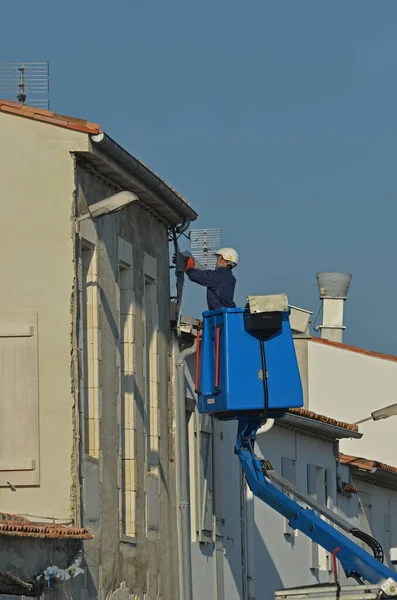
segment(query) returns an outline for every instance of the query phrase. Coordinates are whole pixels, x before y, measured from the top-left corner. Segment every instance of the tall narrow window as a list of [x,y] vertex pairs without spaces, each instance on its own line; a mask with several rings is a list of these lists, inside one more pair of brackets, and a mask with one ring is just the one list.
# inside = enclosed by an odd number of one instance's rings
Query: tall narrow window
[[360,490],[358,494],[359,507],[358,514],[358,526],[360,530],[371,535],[372,533],[371,529],[372,527],[372,514],[371,516],[372,508],[371,497],[370,493],[366,492]]
[[[136,473],[135,450],[135,411],[134,388],[135,367],[134,354],[134,303],[133,276],[131,264],[120,262],[119,267],[119,350],[120,360],[119,364],[120,374],[121,433],[120,440],[121,468],[121,528],[124,535],[134,538],[136,531]],[[132,246],[124,241],[124,245]]]
[[158,376],[157,360],[158,356],[157,351],[157,319],[156,282],[147,276],[145,278],[145,391],[147,411],[148,439],[148,464],[158,464]]
[[[281,476],[295,486],[296,486],[296,460],[288,457],[281,457]],[[288,519],[284,519],[284,536],[291,541],[297,534],[296,530],[292,529],[289,525]],[[283,488],[284,493],[293,499],[293,494],[284,489]]]
[[146,531],[149,538],[157,539],[159,531],[159,495],[160,491],[159,484],[159,379],[158,356],[158,315],[156,269],[156,259],[145,254],[144,267],[144,377],[145,382],[144,413],[146,436],[146,453],[147,471],[145,481],[146,503]]
[[197,473],[196,478],[197,488],[197,494],[196,529],[199,542],[208,542],[213,539],[214,513],[214,467],[213,418],[209,415],[195,413],[196,423],[196,459]]
[[82,247],[82,323],[82,374],[84,385],[84,408],[85,430],[85,449],[86,453],[98,459],[100,446],[99,435],[99,425],[100,421],[99,408],[99,372],[100,350],[100,336],[98,312],[99,305],[98,296],[98,281],[97,254],[94,246],[84,243]]
[[[317,503],[325,507],[327,498],[326,496],[325,475],[324,468],[311,464],[307,464],[307,491]],[[328,552],[316,543],[312,542],[312,547],[311,568],[317,571],[330,571],[331,566]],[[320,514],[319,517],[325,520]]]

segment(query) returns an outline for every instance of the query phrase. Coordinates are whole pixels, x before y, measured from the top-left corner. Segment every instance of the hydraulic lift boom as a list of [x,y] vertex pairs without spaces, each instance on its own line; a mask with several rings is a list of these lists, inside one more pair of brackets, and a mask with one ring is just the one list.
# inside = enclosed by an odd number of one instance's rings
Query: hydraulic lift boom
[[[378,559],[384,557],[379,544],[327,509],[316,504],[314,500],[299,492],[290,484],[275,474],[271,471],[267,472],[262,463],[254,453],[254,447],[257,431],[261,424],[261,419],[257,417],[241,417],[238,422],[238,431],[235,452],[238,456],[243,470],[252,493],[288,520],[291,528],[300,530],[311,539],[324,548],[339,560],[347,576],[354,577],[361,583],[365,581],[375,584],[379,584],[379,591],[389,596],[397,596],[397,575]],[[285,483],[296,496],[300,496],[308,504],[315,507],[316,511],[321,513],[327,518],[346,531],[365,541],[378,554],[377,558],[362,548],[343,533],[339,531],[320,518],[313,509],[304,508],[284,493],[275,487],[270,478],[273,473],[274,482]]]

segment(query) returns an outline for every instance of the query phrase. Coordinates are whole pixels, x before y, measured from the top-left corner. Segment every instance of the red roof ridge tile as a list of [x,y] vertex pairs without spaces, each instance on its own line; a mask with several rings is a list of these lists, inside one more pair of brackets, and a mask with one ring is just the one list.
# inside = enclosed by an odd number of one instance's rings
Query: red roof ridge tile
[[67,129],[95,135],[101,132],[99,124],[93,123],[83,119],[57,114],[52,111],[38,108],[27,105],[22,105],[16,102],[7,100],[0,99],[0,112],[10,113],[19,116],[47,123]]
[[377,468],[397,475],[397,467],[381,462],[356,456],[348,455],[342,453],[340,456],[340,462],[343,464],[353,466],[366,471],[371,471]]
[[311,337],[310,341],[346,350],[357,353],[366,355],[385,360],[388,360],[393,362],[397,362],[397,356],[373,351],[354,346],[349,345],[339,342],[332,341],[321,338],[315,337]]
[[287,412],[308,418],[314,420],[322,422],[329,425],[339,427],[354,432],[358,432],[358,425],[348,423],[334,419],[330,417],[325,416],[303,408],[292,408]]

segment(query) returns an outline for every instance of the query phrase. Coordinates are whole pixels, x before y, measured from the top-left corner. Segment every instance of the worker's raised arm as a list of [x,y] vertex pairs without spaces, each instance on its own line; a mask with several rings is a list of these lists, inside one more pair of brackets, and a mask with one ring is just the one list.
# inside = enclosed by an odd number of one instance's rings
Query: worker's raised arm
[[188,278],[192,281],[200,285],[207,287],[213,286],[219,283],[221,277],[220,273],[215,270],[201,270],[193,268],[188,268],[186,271]]

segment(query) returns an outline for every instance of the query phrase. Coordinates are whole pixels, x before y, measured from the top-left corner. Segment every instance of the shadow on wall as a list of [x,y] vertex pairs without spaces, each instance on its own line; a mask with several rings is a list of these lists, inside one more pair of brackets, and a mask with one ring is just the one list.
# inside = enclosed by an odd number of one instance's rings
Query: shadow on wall
[[[235,589],[238,590],[242,597],[253,598],[257,598],[261,600],[272,600],[275,590],[283,588],[283,583],[279,572],[272,558],[271,553],[266,543],[262,533],[258,528],[254,522],[251,529],[253,536],[253,549],[252,553],[245,557],[240,552],[232,551],[226,552],[225,558],[228,564],[235,585]],[[240,543],[241,552],[247,552],[247,548],[246,544],[241,544],[241,539],[234,541]],[[241,592],[245,587],[245,595]]]
[[[271,553],[265,542],[263,537],[266,533],[262,533],[254,523],[254,529],[253,533],[254,539],[254,562],[253,566],[254,570],[253,574],[254,580],[255,597],[264,600],[272,600],[274,596],[274,591],[284,587],[280,574],[272,558]],[[289,565],[285,565],[286,570]],[[259,578],[257,574],[261,576]]]

